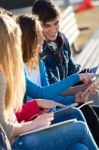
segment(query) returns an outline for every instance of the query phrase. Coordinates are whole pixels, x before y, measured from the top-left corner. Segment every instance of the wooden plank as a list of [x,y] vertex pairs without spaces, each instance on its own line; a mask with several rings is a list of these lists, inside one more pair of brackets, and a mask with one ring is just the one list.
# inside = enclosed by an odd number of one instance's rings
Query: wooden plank
[[78,28],[77,22],[75,16],[74,10],[72,6],[69,6],[62,14],[60,21],[60,31],[63,32],[68,39],[69,40],[69,44],[72,45],[77,37],[79,36],[80,32]]
[[76,21],[74,13],[72,12],[71,11],[69,15],[66,14],[63,19],[60,20],[60,23],[61,21],[63,25],[63,21],[64,22],[68,24],[70,20],[71,21],[73,19],[75,19]]
[[79,31],[75,31],[77,32],[70,37],[69,36],[69,41],[70,47],[72,45],[79,35],[80,32]]
[[62,30],[68,28],[69,28],[70,31],[70,28],[68,27],[70,27],[74,24],[75,26],[75,23],[78,29],[78,26],[75,19],[73,18],[72,17],[70,21],[69,19],[68,23],[66,18],[65,21],[60,24],[60,29]]
[[99,62],[99,29],[97,29],[95,33],[94,33],[90,39],[83,48],[82,52],[78,55],[77,55],[74,57],[77,63],[80,63],[82,67],[81,69],[83,69],[85,67],[90,67],[94,65],[97,65]]
[[63,11],[61,15],[61,19],[63,19],[64,21],[64,17],[67,16],[72,12],[73,12],[73,8],[74,7],[70,6],[68,7]]
[[[71,29],[69,32],[64,31],[66,30],[62,31],[66,36],[68,38],[69,38],[73,36],[73,38],[75,33],[76,35],[77,30],[76,25],[72,28]],[[69,40],[70,39],[68,39],[68,40]]]

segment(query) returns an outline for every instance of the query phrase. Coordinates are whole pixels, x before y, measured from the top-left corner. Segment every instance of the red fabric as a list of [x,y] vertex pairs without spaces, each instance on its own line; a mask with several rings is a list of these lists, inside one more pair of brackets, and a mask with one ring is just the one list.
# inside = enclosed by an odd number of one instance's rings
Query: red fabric
[[91,6],[92,8],[93,4],[92,6],[92,0],[84,0],[84,4],[90,7]]
[[28,102],[24,104],[23,103],[22,109],[18,112],[15,113],[16,117],[17,117],[17,121],[19,122],[26,121],[30,121],[33,117],[34,115],[34,117],[38,114],[40,113],[40,109],[36,101],[34,100],[32,100]]
[[88,9],[92,9],[94,7],[91,0],[84,0],[84,2],[77,7],[75,11],[78,12]]

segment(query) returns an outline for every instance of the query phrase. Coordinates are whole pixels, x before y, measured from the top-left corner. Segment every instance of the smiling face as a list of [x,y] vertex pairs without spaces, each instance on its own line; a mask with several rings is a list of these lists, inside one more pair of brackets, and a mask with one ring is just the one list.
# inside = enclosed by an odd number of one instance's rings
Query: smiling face
[[56,40],[58,34],[59,28],[59,17],[56,17],[55,19],[51,21],[47,21],[46,23],[42,25],[42,32],[44,36],[46,41],[52,41]]

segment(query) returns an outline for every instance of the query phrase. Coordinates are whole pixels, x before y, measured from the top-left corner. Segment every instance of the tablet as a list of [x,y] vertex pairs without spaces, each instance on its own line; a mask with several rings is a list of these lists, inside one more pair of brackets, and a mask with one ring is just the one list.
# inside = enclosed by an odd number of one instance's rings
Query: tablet
[[[87,95],[88,90],[95,84],[98,82],[99,82],[99,76],[97,76],[93,78],[93,81],[88,87],[82,94],[83,97],[86,93]],[[98,75],[99,73],[99,64],[95,73],[96,74]],[[97,86],[98,86],[98,85],[97,84]]]
[[90,69],[90,73],[96,73],[99,66],[99,65],[95,67]]
[[80,109],[86,105],[89,105],[93,103],[93,101],[88,101],[82,104],[78,107]]
[[49,126],[44,127],[31,131],[29,131],[19,135],[20,136],[22,136],[35,133],[38,132],[39,132],[53,128],[55,128],[57,126],[66,125],[76,122],[76,118],[68,120],[62,122],[56,123]]
[[98,63],[98,67],[95,68],[97,68],[95,72],[97,74],[99,74],[99,65]]
[[79,106],[78,105],[78,103],[72,103],[74,104],[67,105],[67,106],[63,108],[64,107],[56,107],[56,110],[54,109],[55,110],[50,112],[54,112],[54,114],[59,112],[67,110],[73,107]]
[[[85,95],[88,94],[89,89],[95,84],[98,82],[99,82],[99,77],[95,77],[93,81],[88,87],[82,94],[83,97]],[[97,86],[98,86],[98,85],[97,84]]]

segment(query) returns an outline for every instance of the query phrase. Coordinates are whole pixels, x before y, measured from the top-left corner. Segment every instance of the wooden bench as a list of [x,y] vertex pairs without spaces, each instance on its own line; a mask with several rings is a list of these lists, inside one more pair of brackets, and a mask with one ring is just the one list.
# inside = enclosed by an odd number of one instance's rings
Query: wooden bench
[[77,24],[77,21],[75,15],[74,10],[72,6],[68,6],[62,13],[61,15],[60,22],[60,31],[64,33],[69,41],[70,46],[73,48],[74,52],[77,52],[77,50],[74,43],[78,36],[79,36],[80,32],[79,28]]
[[[98,63],[99,65],[99,29],[97,29],[97,30],[88,41],[82,49],[82,51],[78,54],[75,55],[74,58],[78,64],[81,64],[81,69],[84,69],[86,67],[91,67],[91,66],[93,67],[97,65]],[[60,31],[61,31],[65,34],[69,41],[70,46],[73,48],[74,52],[78,52],[76,48],[75,47],[74,43],[76,39],[77,39],[80,34],[80,32],[77,22],[74,11],[72,6],[68,6],[63,12],[61,16],[60,23]]]
[[77,63],[81,64],[81,69],[84,69],[86,67],[93,67],[99,64],[99,30],[98,28],[94,34],[93,34],[89,40],[85,45],[82,50],[80,54],[78,54],[74,57]]

